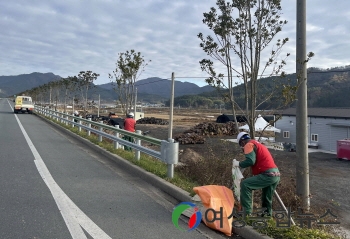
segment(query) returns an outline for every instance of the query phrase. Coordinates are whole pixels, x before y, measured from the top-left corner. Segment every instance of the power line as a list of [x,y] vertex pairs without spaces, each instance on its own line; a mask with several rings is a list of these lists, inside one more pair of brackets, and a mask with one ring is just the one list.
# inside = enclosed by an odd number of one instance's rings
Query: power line
[[[339,70],[321,71],[310,71],[306,73],[308,74],[318,74],[335,73],[341,73],[350,72],[350,69],[345,69],[347,70]],[[206,79],[210,77],[210,76],[203,77],[191,76],[181,76],[179,77],[175,77],[175,79]],[[154,81],[141,84],[137,84],[137,86],[139,86],[151,84],[163,81],[170,80],[172,80],[169,78],[164,78],[166,79],[162,79]],[[274,76],[277,77],[280,75],[260,75],[266,77],[270,77]],[[291,73],[294,74],[296,73]],[[290,73],[289,75],[291,75]],[[225,77],[224,75],[223,77]]]
[[211,76],[206,76],[208,77],[174,77],[177,78],[207,78]]
[[308,74],[312,73],[310,74],[319,73],[333,73],[338,72],[342,73],[346,72],[350,72],[350,69],[346,70],[337,70],[323,71],[312,72],[311,70],[311,72],[307,72]]

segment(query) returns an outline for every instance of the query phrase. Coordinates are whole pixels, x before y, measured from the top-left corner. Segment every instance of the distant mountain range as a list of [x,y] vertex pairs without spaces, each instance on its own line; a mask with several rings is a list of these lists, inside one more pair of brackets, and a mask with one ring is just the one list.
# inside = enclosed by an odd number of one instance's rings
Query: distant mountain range
[[[149,78],[137,81],[135,85],[137,89],[137,93],[152,95],[158,95],[168,99],[171,93],[171,89],[172,81],[170,80],[153,77],[151,78]],[[215,90],[213,87],[209,86],[200,87],[196,84],[187,82],[175,81],[174,90],[174,96],[176,97],[184,95],[194,95]],[[97,86],[108,90],[112,90],[117,87],[115,83],[108,83],[99,85]]]
[[[307,101],[308,107],[336,107],[340,108],[350,107],[350,66],[344,66],[328,69],[322,69],[314,67],[308,68],[307,72],[307,85],[308,89],[307,94]],[[295,73],[289,74],[284,78],[272,77],[261,78],[258,82],[258,98],[257,102],[262,102],[272,91],[274,88],[275,93],[270,101],[267,101],[260,105],[260,109],[274,109],[278,107],[283,99],[282,93],[283,85],[297,85],[297,78]],[[245,104],[244,85],[242,84],[235,87],[234,91],[236,103],[243,108]],[[214,98],[219,96],[216,90],[212,92],[199,94],[200,96],[208,98]],[[278,81],[278,90],[276,91],[276,83]],[[295,101],[291,106],[295,106]]]
[[61,77],[52,73],[39,73],[35,72],[30,74],[25,74],[14,76],[0,76],[0,97],[6,97],[14,95],[29,89],[31,89],[47,83],[61,79]]
[[[61,79],[61,77],[52,73],[42,73],[34,72],[34,73],[15,76],[0,76],[0,97],[8,97],[39,86],[47,83],[51,81],[55,81]],[[138,100],[143,100],[152,103],[161,102],[169,99],[171,94],[171,80],[154,77],[137,81],[136,85],[138,96]],[[175,81],[174,97],[185,95],[194,95],[215,90],[213,87],[209,86],[200,87],[195,84],[187,82]],[[89,93],[90,96],[96,98],[99,94],[101,98],[107,101],[112,101],[117,99],[117,93],[113,90],[117,86],[113,83],[105,83],[107,84],[96,85]]]
[[[350,66],[343,66],[330,69],[308,68],[308,107],[350,107],[350,99],[349,95],[350,89],[350,79],[349,74],[350,70]],[[42,73],[34,72],[34,73],[15,76],[0,76],[0,97],[8,97],[44,84],[61,79],[61,77],[52,73]],[[138,101],[142,101],[152,103],[164,102],[170,100],[171,90],[171,80],[153,77],[137,81],[136,85],[138,94],[137,97]],[[175,81],[175,88],[174,93],[175,97],[183,97],[187,95],[200,95],[204,97],[219,97],[216,90],[210,86],[200,87],[194,83]],[[102,100],[109,102],[117,99],[117,94],[113,89],[113,83],[98,85],[89,91],[89,98],[97,99],[99,94]],[[274,81],[272,77],[259,80],[259,91],[262,95],[270,91]],[[238,105],[244,104],[244,86],[238,85],[235,90],[236,98]],[[296,74],[289,74],[285,80],[286,84],[296,84]]]

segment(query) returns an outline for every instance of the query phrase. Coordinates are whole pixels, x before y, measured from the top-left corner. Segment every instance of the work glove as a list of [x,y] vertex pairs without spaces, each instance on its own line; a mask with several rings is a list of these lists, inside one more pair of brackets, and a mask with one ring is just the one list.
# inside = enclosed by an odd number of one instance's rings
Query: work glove
[[233,159],[233,167],[239,167],[239,161],[238,161],[235,159]]

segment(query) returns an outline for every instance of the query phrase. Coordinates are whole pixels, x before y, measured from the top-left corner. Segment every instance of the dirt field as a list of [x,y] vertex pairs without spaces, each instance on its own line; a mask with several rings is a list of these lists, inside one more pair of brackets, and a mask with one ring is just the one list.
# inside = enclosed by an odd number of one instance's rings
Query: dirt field
[[[338,161],[335,154],[320,152],[309,153],[310,188],[311,200],[311,207],[324,208],[324,212],[329,208],[333,214],[335,214],[343,227],[350,231],[350,161]],[[184,158],[203,157],[205,158],[208,153],[215,153],[220,158],[224,152],[226,154],[232,152],[232,160],[235,156],[234,143],[227,144],[223,144],[221,139],[236,138],[234,137],[216,137],[206,138],[205,144],[198,144],[180,145],[180,160],[184,160]],[[277,165],[282,173],[281,180],[289,180],[295,178],[296,164],[297,157],[295,152],[291,152],[274,150],[270,150],[275,159]],[[174,119],[172,135],[179,134],[201,122],[206,121],[215,122],[217,115],[213,118],[208,114],[196,115],[191,114],[190,116],[186,115],[175,115]],[[160,139],[167,139],[169,132],[167,125],[163,125],[139,124],[136,128],[144,132],[149,130],[149,136]],[[151,113],[153,114],[145,114],[145,117],[151,117],[167,119],[169,118],[167,114]],[[236,159],[242,160],[240,157]]]

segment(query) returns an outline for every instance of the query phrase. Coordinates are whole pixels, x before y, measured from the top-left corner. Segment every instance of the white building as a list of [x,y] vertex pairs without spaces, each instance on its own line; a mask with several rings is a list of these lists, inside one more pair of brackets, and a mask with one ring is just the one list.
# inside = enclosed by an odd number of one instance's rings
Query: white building
[[[342,108],[308,108],[308,140],[309,146],[316,146],[320,149],[330,151],[337,151],[337,140],[348,138],[350,138],[350,109]],[[281,129],[281,133],[276,133],[276,142],[296,143],[296,108],[289,108],[279,114],[283,117],[275,123],[275,128]]]

